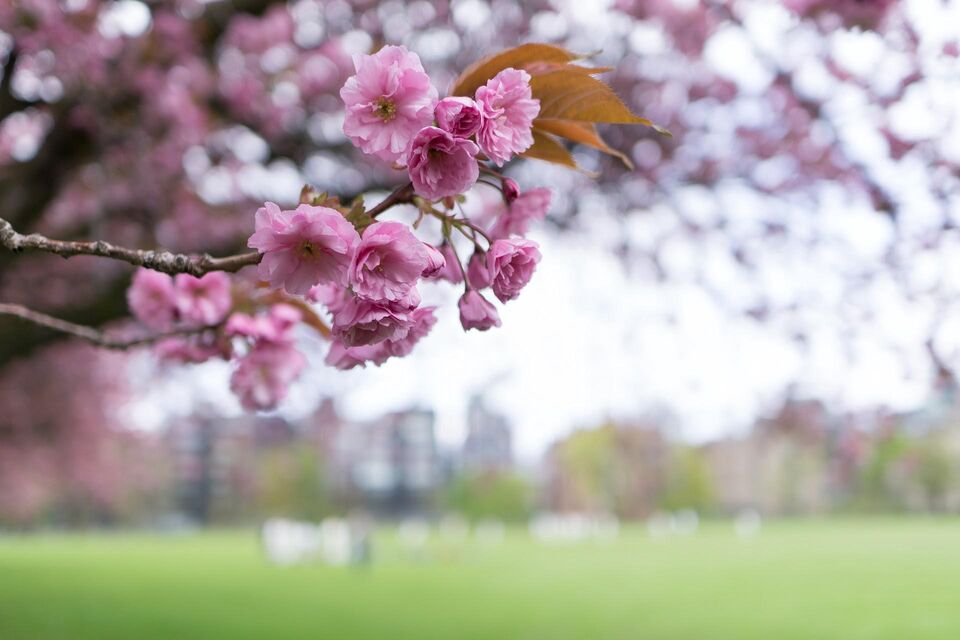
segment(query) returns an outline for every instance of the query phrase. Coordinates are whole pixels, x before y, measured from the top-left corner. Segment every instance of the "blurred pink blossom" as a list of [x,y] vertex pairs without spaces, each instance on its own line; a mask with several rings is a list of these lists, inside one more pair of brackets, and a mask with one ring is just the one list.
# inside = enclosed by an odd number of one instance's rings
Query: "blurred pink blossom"
[[230,388],[238,397],[243,408],[250,411],[259,411],[273,409],[287,394],[289,385],[298,377],[306,364],[306,359],[295,347],[285,343],[262,342],[257,344],[248,354],[239,359],[230,380]]
[[177,299],[173,278],[169,275],[145,268],[139,268],[135,274],[127,293],[127,300],[129,308],[138,321],[148,327],[158,330],[165,330],[171,328],[177,319]]
[[222,272],[211,272],[199,278],[186,274],[179,274],[174,278],[176,304],[182,321],[200,326],[217,324],[225,318],[232,304],[230,276]]
[[545,218],[552,199],[552,192],[547,188],[536,188],[524,192],[515,198],[509,206],[508,210],[501,214],[490,231],[491,238],[504,238],[514,235],[526,235],[531,221],[540,221]]

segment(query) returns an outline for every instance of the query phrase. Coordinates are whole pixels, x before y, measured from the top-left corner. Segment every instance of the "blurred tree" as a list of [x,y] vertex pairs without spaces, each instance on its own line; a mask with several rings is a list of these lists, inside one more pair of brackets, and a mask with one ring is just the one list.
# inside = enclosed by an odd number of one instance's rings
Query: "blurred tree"
[[331,512],[321,457],[313,447],[300,443],[269,448],[259,455],[254,503],[261,517],[281,516],[317,521]]
[[661,504],[663,508],[669,510],[692,509],[702,513],[708,513],[714,505],[713,495],[708,468],[702,454],[698,449],[686,446],[681,446],[674,449]]
[[460,514],[473,521],[488,519],[496,519],[508,522],[522,522],[531,514],[533,493],[530,483],[520,476],[512,473],[499,471],[489,472],[467,473],[457,476],[448,487],[443,501],[446,508]]

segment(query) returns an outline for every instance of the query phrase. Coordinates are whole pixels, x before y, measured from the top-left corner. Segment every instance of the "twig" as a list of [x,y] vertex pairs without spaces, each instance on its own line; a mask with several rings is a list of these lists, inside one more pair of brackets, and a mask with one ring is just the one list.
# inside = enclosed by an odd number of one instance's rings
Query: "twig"
[[22,305],[7,303],[0,303],[0,315],[10,315],[35,324],[82,339],[96,345],[111,349],[123,350],[155,342],[170,337],[179,337],[198,334],[213,328],[209,326],[197,328],[182,329],[166,332],[127,338],[117,337],[90,327],[70,322],[32,310]]
[[395,190],[381,202],[367,211],[367,213],[371,218],[375,218],[380,214],[392,207],[398,204],[404,204],[412,202],[414,194],[412,183],[408,183]]
[[23,235],[15,231],[11,224],[0,217],[0,245],[13,252],[18,252],[27,250],[47,252],[67,258],[79,255],[87,255],[111,258],[170,274],[186,273],[198,277],[213,271],[234,272],[245,266],[258,264],[262,258],[258,252],[249,252],[217,258],[207,254],[193,255],[151,250],[139,250],[120,247],[104,241],[66,241],[54,240],[38,234]]

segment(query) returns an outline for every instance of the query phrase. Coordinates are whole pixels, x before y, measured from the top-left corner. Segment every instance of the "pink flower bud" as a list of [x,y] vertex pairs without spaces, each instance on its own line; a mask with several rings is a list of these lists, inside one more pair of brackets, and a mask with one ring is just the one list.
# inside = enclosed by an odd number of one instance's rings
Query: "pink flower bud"
[[471,288],[480,290],[489,287],[492,281],[492,276],[487,266],[486,253],[481,251],[476,251],[471,257],[468,263],[467,272],[467,280]]
[[505,202],[509,205],[520,195],[519,185],[512,179],[506,177],[502,179],[502,191]]
[[438,252],[444,259],[444,267],[439,271],[435,273],[432,277],[438,279],[445,280],[454,284],[458,284],[463,281],[463,275],[460,264],[452,246],[449,243],[445,242],[439,246]]
[[478,132],[483,122],[483,118],[479,107],[475,101],[466,97],[452,96],[440,100],[435,107],[435,116],[439,127],[456,137],[463,138],[469,138]]
[[496,308],[477,291],[472,289],[465,292],[458,303],[460,314],[460,320],[464,330],[476,329],[481,331],[485,331],[492,327],[498,327],[502,325]]
[[427,251],[429,263],[421,275],[425,278],[429,278],[436,277],[440,274],[445,271],[446,265],[446,258],[443,253],[431,245],[426,244],[425,247]]

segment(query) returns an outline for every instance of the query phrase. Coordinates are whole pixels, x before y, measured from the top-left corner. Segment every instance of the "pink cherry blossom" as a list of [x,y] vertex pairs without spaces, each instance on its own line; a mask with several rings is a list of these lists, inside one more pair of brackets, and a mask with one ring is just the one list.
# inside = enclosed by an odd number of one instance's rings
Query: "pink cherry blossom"
[[494,238],[504,238],[514,235],[523,235],[527,233],[531,221],[540,221],[545,218],[552,199],[552,192],[547,188],[536,188],[525,192],[516,197],[509,206],[508,210],[499,217],[489,233]]
[[443,268],[427,277],[448,281],[454,284],[460,284],[463,280],[463,272],[457,256],[451,244],[444,242],[435,250],[444,257],[444,264]]
[[344,370],[356,367],[364,367],[369,363],[379,366],[391,357],[402,357],[408,355],[419,340],[428,334],[436,322],[435,307],[421,307],[410,313],[411,326],[404,337],[393,340],[386,340],[373,344],[354,346],[349,346],[339,339],[335,337],[325,359],[328,365]]
[[495,240],[487,253],[487,268],[492,278],[492,288],[494,293],[501,302],[515,299],[530,280],[541,257],[537,243],[526,239],[515,237],[513,238]]
[[321,282],[345,284],[348,268],[360,239],[356,230],[338,211],[325,207],[302,204],[292,211],[281,211],[276,204],[269,202],[256,212],[256,232],[249,238],[248,245],[263,254],[259,267],[259,276],[275,287],[282,287],[291,294],[306,294],[312,286]]
[[479,150],[475,142],[457,137],[439,128],[430,126],[422,128],[412,141],[408,161],[408,166],[410,178],[417,193],[427,199],[434,200],[459,194],[465,191],[476,182],[479,175],[479,169],[475,156]]
[[515,154],[521,153],[533,145],[532,124],[541,109],[539,100],[533,99],[530,84],[530,75],[525,71],[509,68],[500,72],[476,91],[476,100],[480,107],[484,117],[483,124],[477,136],[481,149],[496,165],[501,166]]
[[333,333],[347,346],[358,346],[375,344],[387,340],[398,340],[406,337],[412,325],[409,309],[395,303],[370,301],[354,296],[335,313],[333,319]]
[[135,274],[127,293],[127,301],[131,311],[138,321],[150,328],[158,330],[165,330],[171,328],[177,319],[177,305],[173,278],[166,274],[140,267]]
[[460,314],[460,320],[464,330],[476,329],[482,331],[501,326],[499,315],[494,305],[487,300],[477,290],[471,289],[463,294],[458,303]]
[[332,340],[330,348],[325,358],[325,364],[341,370],[348,370],[357,367],[365,368],[366,364],[370,363],[379,366],[391,356],[383,342],[371,345],[353,346],[348,346],[336,338]]
[[249,338],[257,342],[264,341],[277,343],[284,342],[288,343],[293,341],[292,329],[302,320],[302,313],[293,306],[286,304],[276,304],[271,306],[268,313],[254,316],[244,313],[235,313],[231,315],[226,324],[224,331],[227,336]]
[[153,351],[161,361],[182,364],[199,364],[217,357],[230,358],[229,345],[221,343],[214,338],[208,339],[204,337],[171,337],[158,342]]
[[483,117],[479,107],[473,99],[465,97],[452,96],[440,100],[435,107],[435,115],[438,126],[456,137],[463,138],[469,138],[478,132],[483,122]]
[[427,335],[436,323],[435,307],[419,307],[410,313],[411,326],[405,336],[387,341],[383,344],[392,357],[404,357],[410,354],[418,341]]
[[375,301],[403,302],[409,306],[414,306],[420,301],[411,299],[411,292],[423,273],[433,266],[433,260],[426,245],[414,235],[408,225],[395,221],[376,222],[365,229],[349,271],[349,282],[354,292],[362,298]]
[[438,95],[422,66],[419,57],[402,46],[384,46],[376,54],[354,56],[355,75],[348,78],[340,92],[346,111],[343,129],[348,138],[363,151],[389,162],[405,162],[410,141],[420,129],[433,121],[433,111]]
[[467,282],[472,288],[479,289],[484,289],[490,286],[492,281],[492,275],[487,265],[486,253],[478,250],[474,252],[468,262],[467,271]]
[[304,356],[295,348],[289,344],[283,343],[263,342],[257,344],[248,354],[239,359],[230,380],[230,388],[238,397],[244,409],[251,411],[274,409],[286,395],[290,384],[299,376],[306,363]]
[[199,326],[215,325],[225,318],[232,304],[230,276],[222,272],[211,272],[199,278],[186,274],[179,274],[174,279],[176,302],[180,317],[184,322]]

